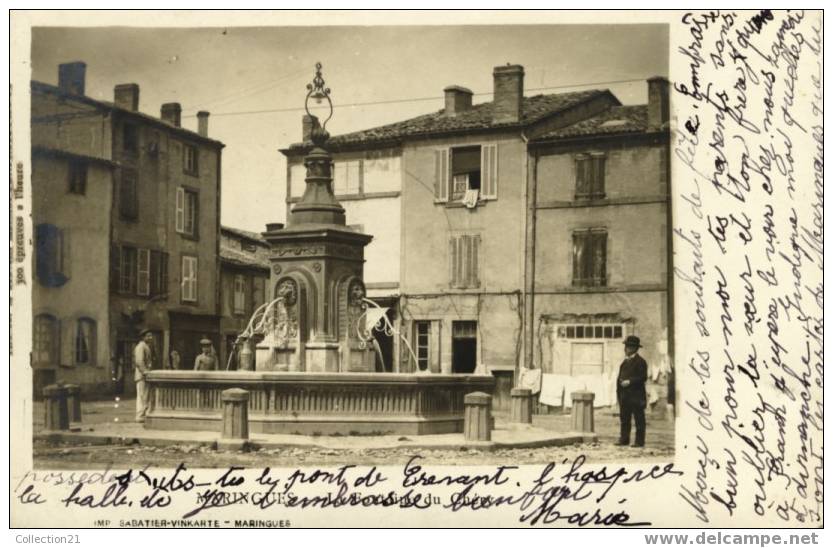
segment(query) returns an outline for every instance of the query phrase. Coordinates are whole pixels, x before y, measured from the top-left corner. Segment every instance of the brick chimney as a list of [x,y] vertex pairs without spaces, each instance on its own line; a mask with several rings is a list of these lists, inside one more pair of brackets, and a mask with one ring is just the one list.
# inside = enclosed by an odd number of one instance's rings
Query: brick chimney
[[210,112],[206,111],[200,111],[197,113],[198,125],[198,134],[204,137],[208,137],[208,124]]
[[76,62],[65,63],[59,65],[58,86],[63,92],[78,95],[84,95],[85,91],[85,81],[86,63],[78,61]]
[[495,67],[493,71],[494,87],[493,118],[493,123],[517,123],[521,119],[524,88],[523,82],[524,76],[523,66],[507,64],[508,65]]
[[305,114],[302,119],[302,141],[306,142],[311,140],[311,136],[313,129],[319,127],[319,121],[317,117]]
[[114,104],[120,108],[131,111],[137,111],[139,103],[139,86],[134,83],[116,85],[114,89]]
[[473,94],[470,89],[455,85],[444,88],[445,100],[445,106],[444,115],[453,117],[462,112],[469,110],[472,105],[472,98]]
[[669,121],[670,106],[669,99],[669,81],[663,77],[656,76],[648,79],[648,126],[652,129],[658,129],[666,126]]
[[181,105],[178,103],[166,103],[161,106],[161,119],[164,121],[177,127],[181,127]]

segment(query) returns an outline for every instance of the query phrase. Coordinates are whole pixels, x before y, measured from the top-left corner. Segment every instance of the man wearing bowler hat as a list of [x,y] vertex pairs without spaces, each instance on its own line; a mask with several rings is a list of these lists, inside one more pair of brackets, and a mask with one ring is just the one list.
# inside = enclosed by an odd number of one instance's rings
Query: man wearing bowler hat
[[140,333],[140,340],[134,348],[133,354],[134,376],[136,387],[136,422],[144,422],[149,406],[149,395],[146,385],[145,379],[147,374],[153,367],[153,333],[148,329],[143,329]]
[[639,337],[631,335],[624,340],[624,344],[626,357],[620,366],[617,382],[617,398],[620,410],[620,438],[616,445],[627,446],[630,440],[631,420],[632,416],[635,423],[636,431],[633,447],[644,447],[645,441],[646,419],[645,421],[646,393],[645,385],[648,370],[646,361],[638,354],[638,350],[641,346]]

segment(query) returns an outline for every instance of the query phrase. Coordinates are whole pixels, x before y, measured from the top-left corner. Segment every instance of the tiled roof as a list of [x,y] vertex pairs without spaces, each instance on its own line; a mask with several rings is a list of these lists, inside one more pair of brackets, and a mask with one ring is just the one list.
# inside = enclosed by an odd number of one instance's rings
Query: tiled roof
[[222,225],[221,227],[221,231],[224,231],[236,236],[249,239],[259,243],[264,246],[268,246],[268,244],[264,239],[260,233],[254,232],[249,231],[230,226]]
[[580,121],[573,124],[547,133],[536,138],[537,141],[568,137],[632,133],[642,133],[648,131],[648,122],[647,105],[630,105],[626,106],[614,106],[595,116]]
[[56,86],[39,81],[31,80],[31,86],[33,91],[37,91],[55,94],[63,97],[67,97],[101,108],[121,113],[138,118],[146,122],[165,128],[182,135],[186,135],[191,139],[222,147],[225,146],[222,142],[203,136],[198,133],[180,126],[176,126],[156,117],[141,112],[124,109],[115,105],[114,103],[97,99],[84,95],[80,95],[69,93]]
[[[246,267],[253,267],[265,269],[269,269],[269,262],[267,258],[268,243],[257,233],[227,226],[221,226],[221,233],[227,237],[221,238],[220,245],[220,258],[223,262]],[[252,252],[244,251],[241,247],[241,239],[254,243],[258,248]]]
[[220,249],[220,257],[221,261],[241,266],[268,269],[270,264],[267,259],[255,253],[250,253],[221,242]]
[[[615,97],[607,90],[587,90],[574,92],[533,96],[523,98],[521,119],[519,123],[492,123],[493,102],[474,105],[469,110],[452,117],[446,117],[443,110],[402,121],[369,129],[331,137],[327,147],[338,147],[363,144],[393,142],[406,138],[452,134],[471,131],[528,126],[558,112],[599,96],[608,95],[615,101]],[[311,142],[291,144],[290,150],[308,148]]]

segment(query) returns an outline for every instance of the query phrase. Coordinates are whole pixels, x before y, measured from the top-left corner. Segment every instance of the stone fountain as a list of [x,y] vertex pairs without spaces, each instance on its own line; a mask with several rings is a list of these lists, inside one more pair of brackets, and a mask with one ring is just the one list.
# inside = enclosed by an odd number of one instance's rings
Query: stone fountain
[[[238,387],[249,391],[249,428],[252,433],[347,434],[417,434],[463,432],[464,396],[472,392],[492,392],[495,380],[489,375],[432,374],[416,369],[416,373],[377,373],[372,329],[392,329],[384,315],[368,313],[383,310],[367,298],[363,281],[364,248],[373,239],[346,226],[345,211],[332,191],[332,158],[325,146],[329,137],[325,127],[332,115],[332,103],[321,73],[321,65],[317,63],[314,79],[307,87],[306,110],[313,123],[311,150],[305,159],[306,191],[289,215],[287,226],[270,225],[263,235],[271,247],[273,299],[255,312],[239,340],[241,371],[152,371],[146,378],[151,391],[151,407],[145,423],[145,428],[203,430],[220,430],[222,390]],[[321,124],[309,111],[309,100],[326,101],[330,113]]]

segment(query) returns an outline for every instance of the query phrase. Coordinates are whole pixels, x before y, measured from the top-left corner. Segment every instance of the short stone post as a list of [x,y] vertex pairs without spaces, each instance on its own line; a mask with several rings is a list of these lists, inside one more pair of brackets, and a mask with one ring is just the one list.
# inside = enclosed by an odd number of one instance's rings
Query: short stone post
[[249,434],[248,423],[248,412],[249,392],[239,388],[232,388],[223,391],[221,395],[223,407],[222,430],[221,438],[218,442],[218,449],[233,450],[243,449],[248,443]]
[[46,430],[69,430],[69,412],[67,398],[68,393],[66,385],[54,384],[44,387],[43,392],[45,403],[45,426]]
[[513,388],[510,393],[511,399],[511,421],[517,423],[530,424],[532,421],[532,410],[533,406],[532,395],[532,391],[527,388]]
[[465,395],[464,400],[465,413],[464,426],[465,441],[490,441],[492,424],[491,414],[492,408],[492,397],[488,394],[481,392],[473,392]]
[[68,399],[69,421],[71,422],[82,422],[81,393],[80,385],[70,384],[66,385]]
[[594,415],[593,404],[595,396],[593,392],[585,391],[571,392],[572,406],[572,431],[594,433]]

